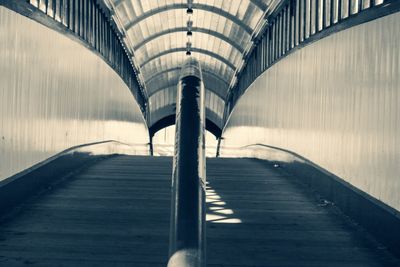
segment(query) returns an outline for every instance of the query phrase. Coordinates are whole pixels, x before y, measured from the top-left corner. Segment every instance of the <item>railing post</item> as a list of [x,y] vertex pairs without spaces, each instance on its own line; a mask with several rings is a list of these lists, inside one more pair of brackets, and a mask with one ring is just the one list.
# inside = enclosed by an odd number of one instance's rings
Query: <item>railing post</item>
[[183,65],[177,91],[176,127],[175,144],[175,150],[173,164],[170,237],[169,260],[168,267],[180,266],[179,267],[205,266],[205,181],[206,177],[205,168],[205,106],[204,101],[205,95],[200,66],[197,60],[190,57]]
[[150,132],[149,137],[149,152],[150,156],[153,156],[154,155],[153,140],[153,136]]
[[222,136],[218,138],[217,146],[216,153],[216,157],[217,159],[220,155],[220,150],[221,142],[223,138]]

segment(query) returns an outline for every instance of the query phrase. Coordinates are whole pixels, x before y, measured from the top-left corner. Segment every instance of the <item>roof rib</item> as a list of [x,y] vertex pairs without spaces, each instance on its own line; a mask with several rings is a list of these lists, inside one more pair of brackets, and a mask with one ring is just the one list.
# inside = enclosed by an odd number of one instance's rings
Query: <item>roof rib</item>
[[[193,46],[190,50],[193,52],[208,55],[220,61],[226,65],[234,71],[236,70],[236,68],[233,63],[232,63],[225,58],[218,54],[211,51],[194,47]],[[163,51],[162,52],[157,54],[150,57],[142,63],[141,62],[140,68],[143,68],[145,65],[154,60],[165,55],[177,52],[183,52],[187,50],[187,48],[185,47],[177,47],[179,48],[175,48]]]
[[[148,78],[146,79],[146,83],[151,83],[151,81],[159,76],[169,72],[180,71],[181,69],[181,67],[175,67],[173,68],[169,68],[156,73]],[[227,88],[229,87],[229,83],[219,75],[215,74],[215,72],[202,68],[202,73],[204,73],[214,77],[219,80],[225,84],[226,84]]]
[[[229,44],[236,49],[242,54],[243,54],[244,50],[244,48],[239,45],[234,41],[223,34],[219,33],[219,32],[204,28],[194,27],[190,30],[193,32],[198,32],[208,34],[217,38],[221,39]],[[145,45],[155,39],[164,35],[165,35],[177,32],[185,32],[189,29],[186,27],[178,27],[176,28],[169,29],[162,31],[161,31],[149,36],[139,43],[134,46],[134,50],[136,51],[137,50],[141,47]]]
[[[243,29],[247,34],[251,35],[252,31],[251,27],[235,16],[228,12],[222,9],[212,6],[203,4],[196,3],[192,5],[193,9],[203,10],[206,11],[211,12],[224,17],[229,20],[233,22]],[[124,28],[125,28],[127,32],[130,28],[144,20],[156,14],[175,9],[187,9],[187,3],[176,3],[178,4],[167,5],[159,8],[153,9],[141,15],[135,19],[129,22]]]
[[[256,6],[263,11],[265,11],[267,9],[267,5],[262,1],[264,0],[250,0],[250,2],[254,4]],[[117,6],[121,4],[124,0],[116,0],[114,3],[115,6]]]

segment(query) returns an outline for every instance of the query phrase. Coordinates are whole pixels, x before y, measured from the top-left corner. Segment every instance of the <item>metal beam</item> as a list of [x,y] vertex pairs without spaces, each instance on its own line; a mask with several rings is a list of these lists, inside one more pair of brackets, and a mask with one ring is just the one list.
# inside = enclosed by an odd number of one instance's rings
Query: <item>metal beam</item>
[[[161,86],[157,89],[151,92],[149,92],[149,99],[154,95],[159,92],[165,90],[170,89],[168,88],[176,87],[178,80],[175,81],[177,82],[172,82],[165,84]],[[227,95],[221,95],[221,93],[217,91],[217,90],[212,87],[209,87],[205,86],[205,89],[212,92],[220,98],[225,102],[225,96]],[[205,77],[204,73],[203,72],[203,77]],[[226,92],[227,90],[228,86],[227,88],[226,86]]]
[[[237,17],[226,11],[222,9],[212,6],[204,4],[195,3],[191,6],[195,9],[207,11],[224,17],[229,20],[233,22],[243,29],[247,33],[251,35],[253,29]],[[130,28],[144,20],[156,14],[175,9],[187,9],[187,3],[175,3],[177,4],[167,5],[159,8],[153,9],[149,11],[142,14],[142,15],[131,21],[126,25],[124,27],[127,32]]]
[[[176,116],[174,112],[173,114],[163,116],[149,127],[150,136],[154,136],[158,131],[167,127],[175,124],[175,120]],[[213,135],[217,138],[221,137],[222,131],[221,127],[211,120],[207,118],[206,119],[206,130],[213,134]],[[206,106],[206,114],[208,108]]]
[[[208,55],[220,61],[226,65],[234,71],[235,71],[236,67],[228,60],[220,55],[208,50],[192,47],[190,51]],[[153,60],[168,54],[178,52],[184,52],[186,51],[186,47],[177,47],[179,48],[175,48],[163,51],[149,58],[140,65],[141,70],[146,64],[147,64]]]
[[[146,82],[147,86],[151,81],[161,75],[171,72],[177,72],[181,70],[181,68],[179,67],[172,67],[174,68],[169,68],[156,73],[148,78],[147,80],[146,78]],[[211,76],[217,79],[226,86],[227,89],[229,87],[229,83],[224,79],[220,76],[216,74],[212,71],[204,68],[202,68],[203,76]],[[150,98],[150,95],[149,96]]]
[[[250,0],[250,2],[254,4],[256,6],[263,11],[265,11],[267,9],[267,5],[261,0]],[[124,0],[116,0],[114,3],[115,6],[117,6],[121,4]]]
[[264,0],[250,0],[250,2],[254,4],[256,6],[263,11],[264,11],[269,7],[262,1]]
[[[238,43],[224,35],[216,31],[214,31],[210,29],[195,27],[194,27],[190,30],[193,32],[198,32],[208,34],[215,37],[220,39],[226,42],[236,49],[242,54],[243,54],[244,50],[245,49],[238,44]],[[178,32],[185,32],[188,30],[187,27],[178,27],[176,28],[166,29],[166,30],[158,32],[154,34],[149,36],[139,43],[134,46],[134,50],[136,51],[137,50],[141,47],[145,45],[149,42],[155,39],[164,35],[165,35]]]
[[[181,70],[180,69],[180,67],[175,67],[168,68],[156,73],[153,75],[147,78],[145,77],[146,84],[148,84],[151,80],[157,76],[168,72]],[[222,81],[226,84],[229,85],[229,82],[225,79],[219,75],[217,74],[212,70],[203,66],[202,67],[202,72],[205,72],[213,76]]]

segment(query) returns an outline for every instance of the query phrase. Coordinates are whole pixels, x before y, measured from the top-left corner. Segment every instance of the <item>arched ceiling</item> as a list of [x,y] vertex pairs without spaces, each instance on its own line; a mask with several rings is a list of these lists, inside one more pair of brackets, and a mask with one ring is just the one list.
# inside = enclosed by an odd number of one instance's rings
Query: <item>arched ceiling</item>
[[[134,60],[147,91],[148,97],[154,97],[158,91],[177,84],[179,76],[179,69],[186,57],[186,53],[188,49],[187,42],[190,42],[191,55],[197,58],[202,65],[205,88],[211,91],[224,100],[230,85],[238,69],[243,65],[243,61],[252,46],[252,42],[266,22],[265,18],[270,5],[275,0],[106,0],[114,12],[114,19],[120,27],[133,54]],[[189,7],[193,10],[192,15],[186,11]],[[186,34],[189,28],[192,33],[191,37]],[[188,21],[192,21],[189,27]]]

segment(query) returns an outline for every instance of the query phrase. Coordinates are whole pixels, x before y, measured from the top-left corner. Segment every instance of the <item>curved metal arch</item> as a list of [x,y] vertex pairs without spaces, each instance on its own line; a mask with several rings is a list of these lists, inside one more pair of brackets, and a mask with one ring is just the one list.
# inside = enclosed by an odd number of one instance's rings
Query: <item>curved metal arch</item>
[[[170,88],[175,86],[176,88],[178,81],[174,82],[167,83],[161,86],[157,89],[151,92],[148,92],[148,95],[149,99],[154,95],[159,92]],[[217,90],[213,87],[209,87],[205,86],[205,89],[212,92],[213,93],[218,96],[221,100],[225,102],[226,95],[223,95]],[[226,87],[226,91],[227,91],[229,87]],[[204,76],[204,71],[203,74]]]
[[[236,70],[236,67],[229,61],[220,55],[208,50],[192,47],[190,51],[195,52],[207,55],[212,57],[220,61],[226,65],[234,71]],[[149,58],[142,63],[140,64],[140,68],[142,68],[147,64],[153,60],[163,56],[169,54],[177,52],[184,52],[186,51],[186,47],[179,47],[175,48],[163,51]]]
[[[150,136],[152,137],[160,130],[167,127],[175,124],[176,115],[175,114],[171,114],[164,117],[155,122],[151,127],[150,125],[149,132]],[[210,119],[206,118],[206,127],[205,125],[206,130],[213,134],[216,138],[220,138],[222,134],[222,129],[216,124],[212,121]]]
[[[150,113],[155,112],[160,109],[176,104],[176,92],[173,93],[175,93],[175,97],[173,98],[169,98],[169,101],[167,102],[163,95],[166,90],[166,94],[169,95],[169,92],[174,91],[178,88],[177,87],[176,85],[172,85],[162,88],[154,93],[150,96],[149,97],[149,109]],[[162,99],[164,99],[164,104],[156,109],[155,108],[154,103]],[[159,94],[158,96],[155,94],[160,93],[161,93],[161,97]]]
[[264,12],[269,7],[261,0],[250,0],[251,4],[252,3]]
[[[166,73],[174,71],[177,71],[181,69],[181,67],[177,66],[169,68],[168,68],[161,71],[157,72],[153,75],[147,78],[144,79],[148,82],[149,82],[154,78],[156,78],[156,76]],[[220,76],[210,69],[204,68],[202,68],[202,72],[205,72],[221,80],[228,85],[229,85],[229,81]]]
[[[193,32],[198,32],[208,34],[215,37],[220,39],[228,43],[242,54],[244,53],[244,48],[239,45],[231,39],[225,36],[225,35],[213,30],[204,28],[196,27],[194,27],[190,30]],[[134,50],[136,51],[137,50],[148,43],[157,38],[168,34],[179,32],[185,32],[187,31],[187,27],[177,27],[175,28],[167,29],[163,31],[161,31],[149,36],[139,43],[134,46]]]
[[[265,11],[267,9],[267,5],[261,0],[250,0],[250,2],[254,4],[256,6],[263,11]],[[125,0],[119,0],[115,1],[114,5],[117,6],[123,2]]]
[[[150,109],[150,113],[154,116],[154,114],[161,114],[159,113],[165,114],[161,116],[155,116],[156,119],[150,120],[150,125],[154,124],[154,121],[156,121],[167,113],[175,113],[176,109],[176,99],[172,99],[173,101],[166,103],[155,109]],[[206,110],[214,114],[220,119],[223,119],[218,114],[216,110],[213,109],[208,105],[213,103],[205,101],[205,104]],[[167,87],[162,90],[158,91],[161,92],[167,90],[171,88],[173,88],[176,86],[170,86],[172,87]],[[225,101],[221,98],[220,98],[223,103],[223,106],[225,106]],[[212,93],[214,93],[210,90],[206,90],[208,91]]]
[[[179,67],[175,67],[173,68],[169,68],[159,72],[151,76],[147,79],[146,78],[146,83],[149,83],[154,79],[163,74],[171,72],[179,71],[182,69]],[[212,76],[224,83],[227,87],[227,88],[229,87],[229,83],[220,76],[211,71],[206,69],[202,69],[202,73]]]
[[[248,34],[251,35],[252,33],[252,28],[239,19],[235,16],[224,10],[216,7],[204,4],[197,3],[193,3],[191,8],[195,9],[207,11],[222,16],[238,25],[240,27]],[[131,21],[123,27],[128,31],[132,27],[137,24],[146,19],[156,14],[170,10],[177,9],[185,9],[188,7],[187,3],[175,3],[177,4],[167,5],[159,8],[153,9],[143,14],[135,19],[136,20]]]
[[176,90],[177,85],[172,83],[171,84],[167,84],[161,87],[155,91],[150,94],[149,95],[149,99],[155,95],[156,94],[162,91],[167,90],[171,88],[175,88]]

